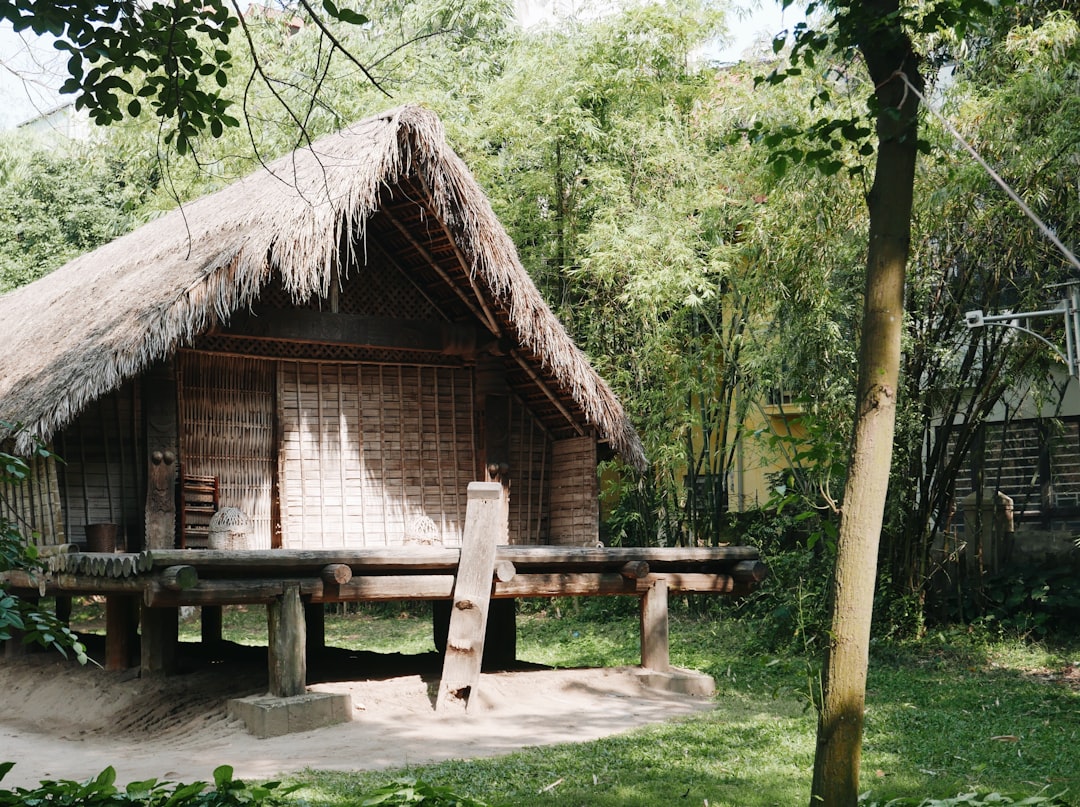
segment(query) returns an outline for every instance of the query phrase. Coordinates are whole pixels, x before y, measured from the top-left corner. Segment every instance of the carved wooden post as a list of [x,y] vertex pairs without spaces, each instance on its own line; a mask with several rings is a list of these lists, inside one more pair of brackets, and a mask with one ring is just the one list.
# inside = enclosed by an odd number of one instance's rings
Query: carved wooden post
[[661,672],[670,670],[668,618],[668,588],[666,579],[658,578],[642,597],[640,609],[641,625],[641,667]]
[[289,697],[304,694],[306,690],[306,629],[303,604],[298,584],[287,584],[281,596],[270,602],[267,608],[268,618],[268,650],[270,694],[279,697]]
[[175,543],[176,528],[175,511],[176,457],[172,451],[153,451],[150,458],[145,518],[146,522],[146,546],[150,549],[172,549]]

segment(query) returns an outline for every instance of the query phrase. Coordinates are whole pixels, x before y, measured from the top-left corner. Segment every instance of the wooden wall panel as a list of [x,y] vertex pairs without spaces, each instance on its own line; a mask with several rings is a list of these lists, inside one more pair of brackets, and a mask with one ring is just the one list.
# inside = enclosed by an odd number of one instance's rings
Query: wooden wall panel
[[272,518],[273,487],[276,469],[275,410],[275,361],[181,351],[178,369],[181,474],[217,477],[220,507],[238,507],[253,520],[252,548],[271,548],[273,531]]
[[142,434],[141,402],[137,383],[127,383],[118,390],[88,405],[74,421],[56,435],[55,450],[63,461],[58,467],[59,493],[63,507],[66,538],[68,542],[83,543],[86,539],[86,524],[114,523],[119,526],[118,544],[135,549],[141,548],[143,538],[146,462]]
[[547,496],[551,438],[528,409],[515,399],[511,398],[510,431],[511,480],[508,521],[511,544],[548,544],[549,512]]
[[446,545],[458,545],[463,525],[467,485],[473,478],[472,390],[470,374],[463,370],[443,367],[281,361],[278,380],[281,439],[281,501],[283,546],[294,548],[376,547],[401,544],[429,518],[437,534]]
[[596,440],[591,436],[555,441],[552,446],[552,466],[549,489],[550,509],[550,544],[592,546],[597,542],[599,533],[599,515]]

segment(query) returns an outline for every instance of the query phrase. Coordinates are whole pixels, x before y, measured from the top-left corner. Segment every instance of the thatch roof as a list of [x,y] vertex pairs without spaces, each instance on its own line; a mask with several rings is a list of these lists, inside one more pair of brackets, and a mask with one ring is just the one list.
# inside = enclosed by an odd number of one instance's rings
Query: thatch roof
[[296,300],[328,293],[336,268],[363,259],[367,224],[397,185],[410,182],[426,192],[425,208],[436,215],[459,266],[461,283],[505,326],[507,334],[552,389],[631,465],[645,466],[642,446],[620,403],[558,321],[519,262],[516,251],[471,173],[448,145],[436,115],[415,106],[405,106],[355,124],[296,151],[224,189],[193,202],[63,266],[42,279],[0,297],[0,420],[25,426],[18,443],[24,450],[33,436],[47,440],[89,404],[255,301],[261,291],[275,277]]

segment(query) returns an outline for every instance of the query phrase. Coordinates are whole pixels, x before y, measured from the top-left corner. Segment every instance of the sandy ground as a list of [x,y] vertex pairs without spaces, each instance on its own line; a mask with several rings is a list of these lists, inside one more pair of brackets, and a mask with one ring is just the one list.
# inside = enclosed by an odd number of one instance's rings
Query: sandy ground
[[497,755],[528,746],[588,740],[714,708],[711,700],[667,694],[644,688],[630,669],[520,670],[484,674],[466,715],[435,715],[433,704],[439,674],[436,656],[400,657],[330,651],[309,670],[310,690],[350,692],[354,711],[352,723],[262,741],[248,734],[241,723],[226,716],[228,698],[266,692],[265,650],[231,647],[231,656],[202,660],[175,677],[141,679],[131,673],[112,673],[65,663],[48,654],[0,660],[0,759],[17,763],[0,787],[33,786],[43,779],[87,779],[113,764],[122,783],[155,777],[172,781],[212,781],[212,770],[220,764],[230,763],[240,779],[268,778],[304,768],[370,770],[448,759]]

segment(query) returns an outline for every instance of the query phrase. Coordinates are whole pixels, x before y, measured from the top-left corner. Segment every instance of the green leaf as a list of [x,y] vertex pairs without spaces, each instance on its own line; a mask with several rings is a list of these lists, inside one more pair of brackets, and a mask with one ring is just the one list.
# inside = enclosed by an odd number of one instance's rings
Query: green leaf
[[366,25],[369,21],[368,17],[360,13],[347,8],[340,8],[336,18],[345,23],[361,26]]
[[214,770],[213,775],[215,787],[219,790],[227,790],[233,781],[234,768],[229,765],[222,765]]

